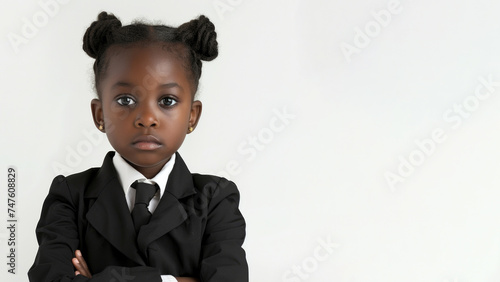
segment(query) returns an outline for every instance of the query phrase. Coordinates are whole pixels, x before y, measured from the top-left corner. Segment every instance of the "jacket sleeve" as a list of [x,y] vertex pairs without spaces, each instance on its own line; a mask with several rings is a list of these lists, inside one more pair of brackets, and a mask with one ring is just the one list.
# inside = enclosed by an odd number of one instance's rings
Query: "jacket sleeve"
[[81,275],[75,276],[72,261],[75,250],[79,247],[78,225],[77,219],[78,207],[78,198],[77,193],[69,188],[65,177],[59,176],[54,179],[51,185],[48,196],[45,200],[43,205],[40,219],[37,225],[36,232],[39,248],[34,263],[28,273],[29,281],[36,282],[54,282],[85,281],[103,282],[118,281],[142,281],[161,282],[160,273],[156,268],[142,266],[129,268],[117,266],[110,266],[100,273],[93,274],[93,278],[89,279]]
[[242,247],[245,237],[245,231],[246,225],[243,217],[239,210],[239,193],[234,183],[221,177],[215,188],[206,186],[202,194],[209,195],[207,222],[203,238],[200,268],[200,278],[202,282],[244,282],[248,281],[248,267],[245,252]]

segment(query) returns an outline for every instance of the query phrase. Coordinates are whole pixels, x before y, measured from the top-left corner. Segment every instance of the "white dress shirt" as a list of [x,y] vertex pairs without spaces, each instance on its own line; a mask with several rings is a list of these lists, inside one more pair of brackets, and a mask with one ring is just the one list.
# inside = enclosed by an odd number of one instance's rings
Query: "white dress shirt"
[[[136,189],[131,187],[132,183],[140,179],[147,179],[146,177],[139,172],[128,163],[116,152],[113,158],[113,164],[117,172],[119,180],[124,190],[125,195],[128,207],[131,213],[134,206],[135,201]],[[152,199],[148,207],[149,211],[153,214],[165,190],[168,178],[172,170],[175,163],[176,154],[173,154],[169,161],[165,164],[158,174],[151,179],[149,179],[159,185],[159,190]],[[172,275],[161,275],[162,281],[165,282],[178,282]]]

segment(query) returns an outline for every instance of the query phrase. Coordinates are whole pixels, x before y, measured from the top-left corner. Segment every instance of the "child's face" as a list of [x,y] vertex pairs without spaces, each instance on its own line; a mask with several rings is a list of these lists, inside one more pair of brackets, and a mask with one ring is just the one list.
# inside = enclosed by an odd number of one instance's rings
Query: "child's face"
[[106,134],[113,148],[128,161],[131,165],[148,178],[154,177],[175,152],[179,149],[190,127],[195,127],[201,113],[201,102],[197,101],[193,102],[190,81],[181,61],[172,53],[158,44],[124,48],[115,45],[109,54],[108,65],[100,84],[101,100],[93,99],[92,106],[94,120],[97,126],[103,121]]

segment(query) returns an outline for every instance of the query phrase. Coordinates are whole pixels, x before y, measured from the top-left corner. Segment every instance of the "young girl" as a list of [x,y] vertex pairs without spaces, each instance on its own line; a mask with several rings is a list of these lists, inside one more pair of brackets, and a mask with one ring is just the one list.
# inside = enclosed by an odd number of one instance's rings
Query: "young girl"
[[202,108],[201,102],[194,99],[201,74],[202,60],[209,61],[217,57],[218,51],[214,26],[204,15],[177,28],[139,23],[125,26],[113,15],[102,12],[86,31],[83,42],[83,50],[94,59],[95,86],[98,98],[91,101],[94,123],[99,130],[105,132],[114,151],[107,154],[101,167],[68,176],[56,176],[44,204],[36,231],[39,247],[35,261],[28,274],[30,281],[215,281],[248,282],[248,269],[242,244],[245,236],[245,222],[238,208],[239,193],[234,183],[222,178],[208,175],[191,174],[178,152],[185,136],[194,130],[199,120]]

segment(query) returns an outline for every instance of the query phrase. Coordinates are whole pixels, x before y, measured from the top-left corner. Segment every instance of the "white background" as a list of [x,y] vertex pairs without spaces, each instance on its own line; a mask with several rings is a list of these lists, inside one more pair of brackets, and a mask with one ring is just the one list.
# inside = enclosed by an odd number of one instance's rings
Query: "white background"
[[[207,15],[216,24],[221,54],[214,62],[205,63],[199,96],[204,105],[201,122],[195,132],[188,137],[180,151],[192,172],[223,174],[236,182],[241,192],[241,209],[247,221],[247,238],[245,243],[252,281],[332,281],[345,282],[384,281],[467,282],[500,281],[500,150],[498,146],[500,139],[500,2],[494,1],[392,1],[247,0],[127,1],[70,1],[57,3],[57,10],[43,22],[43,9],[37,1],[3,1],[1,12],[1,135],[0,212],[1,226],[7,226],[7,169],[11,164],[18,169],[17,219],[17,275],[7,274],[8,230],[0,227],[0,277],[2,281],[27,281],[26,273],[33,262],[37,247],[34,230],[51,181],[65,165],[65,175],[100,165],[110,146],[91,122],[90,101],[94,96],[92,85],[92,61],[82,50],[82,35],[101,10],[113,12],[126,24],[139,17],[176,26],[201,14]],[[269,125],[285,111],[290,116],[286,124]],[[38,20],[37,30],[25,38],[23,28]],[[392,188],[385,177],[389,174],[399,177]],[[23,43],[13,44],[9,38],[24,37]],[[488,91],[479,78],[492,81]],[[259,151],[248,143],[256,137]],[[435,141],[429,141],[435,131],[441,134]],[[349,45],[353,54],[342,52]],[[474,96],[476,89],[482,94],[481,99]],[[461,115],[453,110],[463,107]]]

